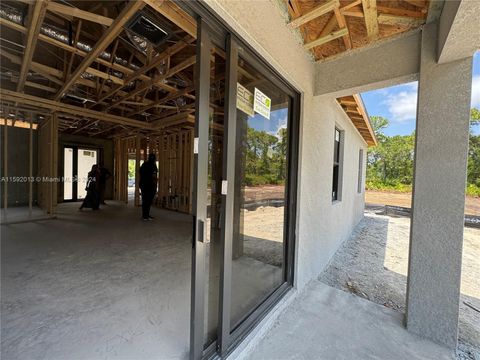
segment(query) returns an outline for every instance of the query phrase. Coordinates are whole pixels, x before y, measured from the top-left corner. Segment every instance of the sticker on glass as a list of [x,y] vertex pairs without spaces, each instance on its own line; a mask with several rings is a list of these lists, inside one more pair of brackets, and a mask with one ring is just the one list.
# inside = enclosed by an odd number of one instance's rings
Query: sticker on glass
[[270,120],[271,100],[271,99],[255,87],[254,94],[254,111],[266,118]]
[[237,96],[236,107],[240,110],[247,114],[247,115],[252,116],[254,115],[254,111],[253,106],[254,102],[254,98],[253,94],[239,83],[237,83]]

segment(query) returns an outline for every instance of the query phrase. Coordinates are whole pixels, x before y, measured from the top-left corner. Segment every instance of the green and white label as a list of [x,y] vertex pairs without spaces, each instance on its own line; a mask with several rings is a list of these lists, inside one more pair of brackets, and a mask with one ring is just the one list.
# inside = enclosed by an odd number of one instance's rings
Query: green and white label
[[239,83],[237,83],[237,96],[236,107],[240,110],[247,114],[247,115],[252,116],[254,115],[254,111],[253,107],[254,103],[254,98],[253,94]]
[[271,103],[271,99],[255,87],[254,94],[254,108],[253,106],[254,111],[266,118],[270,120]]

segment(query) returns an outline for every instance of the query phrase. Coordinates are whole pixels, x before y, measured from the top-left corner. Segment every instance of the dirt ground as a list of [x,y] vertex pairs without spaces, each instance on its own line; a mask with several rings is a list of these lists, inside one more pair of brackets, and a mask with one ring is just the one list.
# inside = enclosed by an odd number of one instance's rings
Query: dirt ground
[[[336,253],[329,266],[319,279],[331,286],[353,293],[370,300],[401,312],[405,311],[406,288],[408,260],[410,219],[402,217],[391,217],[367,212],[364,219],[354,232],[350,240],[345,243]],[[460,348],[459,359],[480,359],[480,261],[480,229],[465,228],[462,273],[459,325],[459,332]]]
[[[406,207],[411,207],[411,193],[403,193],[389,192],[366,190],[366,203],[373,204],[379,204],[399,206]],[[467,196],[466,199],[465,210],[465,214],[471,215],[480,216],[480,198],[471,197]]]

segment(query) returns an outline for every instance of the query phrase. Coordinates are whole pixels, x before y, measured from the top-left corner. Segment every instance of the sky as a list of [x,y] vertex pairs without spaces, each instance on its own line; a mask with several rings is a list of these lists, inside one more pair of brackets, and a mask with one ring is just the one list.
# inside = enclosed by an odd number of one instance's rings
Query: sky
[[288,108],[283,108],[277,110],[271,111],[270,115],[270,119],[267,119],[257,113],[253,116],[249,117],[248,122],[248,126],[260,131],[265,131],[270,134],[276,136],[281,128],[285,128],[287,125]]
[[[415,129],[418,82],[411,82],[413,83],[404,84],[367,92],[361,94],[365,106],[369,116],[381,116],[386,118],[390,121],[390,125],[384,130],[385,134],[390,136],[397,135],[407,135],[412,133]],[[477,51],[473,59],[472,94],[472,101],[471,106],[480,109],[480,51]],[[473,133],[480,134],[480,126],[473,127]]]

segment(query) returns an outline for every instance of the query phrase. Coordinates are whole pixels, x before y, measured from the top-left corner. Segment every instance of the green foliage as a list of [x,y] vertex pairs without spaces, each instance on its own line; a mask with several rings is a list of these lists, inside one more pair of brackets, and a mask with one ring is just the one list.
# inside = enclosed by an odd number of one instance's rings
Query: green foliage
[[373,180],[372,181],[371,179],[366,181],[366,189],[368,190],[387,191],[403,193],[408,193],[412,191],[412,187],[411,183],[410,185],[403,184],[399,182],[386,184],[382,182],[383,181],[377,179]]
[[135,160],[129,159],[128,162],[128,178],[130,179],[135,178]]
[[475,125],[480,125],[480,110],[475,108],[472,108],[471,111],[470,123],[472,126]]
[[367,167],[367,181],[373,180],[382,183],[387,186],[396,187],[398,184],[411,185],[413,176],[414,142],[414,135],[400,136],[395,136],[391,137],[383,135],[377,137],[378,145],[369,151]]
[[480,187],[474,184],[468,184],[466,190],[466,194],[469,196],[476,197],[480,197]]
[[470,135],[469,142],[468,164],[467,181],[468,184],[472,184],[480,188],[480,135]]
[[245,148],[245,180],[245,185],[249,186],[253,186],[269,184],[283,184],[286,179],[286,166],[287,146],[288,142],[286,129],[281,128],[276,136],[270,134],[264,131],[256,130],[252,128],[248,128],[246,136],[244,140]]
[[[366,188],[372,190],[384,190],[402,192],[410,192],[412,188],[413,170],[414,148],[415,134],[403,136],[388,136],[383,133],[383,129],[388,126],[389,121],[383,117],[371,116],[372,127],[377,137],[378,145],[370,149],[367,160],[367,171]],[[469,143],[467,183],[466,193],[470,196],[480,196],[480,135],[476,135],[470,134]],[[471,126],[480,125],[480,111],[474,107],[471,111]]]

